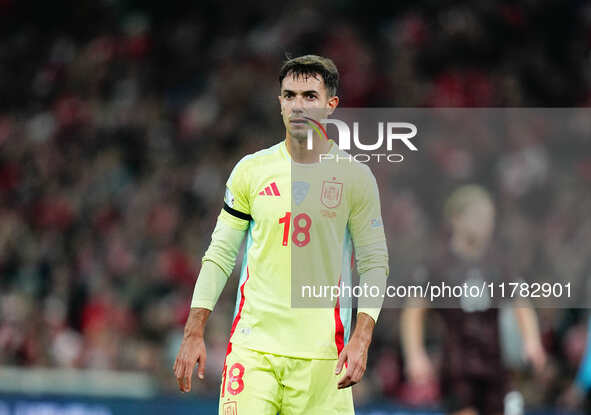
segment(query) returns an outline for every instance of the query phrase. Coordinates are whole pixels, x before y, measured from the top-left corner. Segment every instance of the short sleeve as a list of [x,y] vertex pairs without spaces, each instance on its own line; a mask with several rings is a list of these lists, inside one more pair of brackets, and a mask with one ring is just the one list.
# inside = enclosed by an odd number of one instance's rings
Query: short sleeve
[[351,198],[351,211],[348,224],[351,235],[355,246],[363,246],[386,240],[384,230],[381,212],[379,192],[376,180],[369,167],[364,165],[362,173],[355,182]]
[[224,207],[219,217],[222,220],[230,226],[238,230],[244,230],[248,228],[251,218],[250,213],[250,193],[248,177],[247,163],[245,163],[247,156],[236,164],[229,177],[226,183],[226,188],[224,198]]

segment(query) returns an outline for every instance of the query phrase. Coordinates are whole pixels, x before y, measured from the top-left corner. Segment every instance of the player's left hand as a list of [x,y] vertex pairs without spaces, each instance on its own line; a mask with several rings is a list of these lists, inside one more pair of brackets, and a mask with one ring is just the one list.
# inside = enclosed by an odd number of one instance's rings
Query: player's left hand
[[338,389],[346,388],[359,382],[365,372],[368,354],[369,342],[362,341],[358,336],[353,336],[350,341],[342,350],[337,363],[335,374],[340,374],[345,363],[347,363],[346,374],[338,381]]
[[537,374],[541,374],[546,366],[547,360],[546,354],[542,345],[539,341],[524,341],[524,353],[527,361],[533,366],[534,370]]

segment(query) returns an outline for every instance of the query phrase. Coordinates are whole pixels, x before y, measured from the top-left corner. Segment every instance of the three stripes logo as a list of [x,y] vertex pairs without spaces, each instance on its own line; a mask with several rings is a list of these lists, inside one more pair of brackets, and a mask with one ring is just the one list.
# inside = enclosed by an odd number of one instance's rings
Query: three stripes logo
[[259,195],[266,196],[280,196],[280,193],[278,188],[276,182],[272,182],[271,184],[265,187],[265,189],[260,192],[259,191]]

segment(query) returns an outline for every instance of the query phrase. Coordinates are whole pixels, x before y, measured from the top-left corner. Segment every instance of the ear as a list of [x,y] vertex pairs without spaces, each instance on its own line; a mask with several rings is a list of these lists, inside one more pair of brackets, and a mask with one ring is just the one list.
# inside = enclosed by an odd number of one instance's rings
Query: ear
[[339,101],[339,97],[338,96],[334,96],[330,98],[329,99],[327,103],[329,111],[328,110],[328,115],[331,115],[335,110],[338,105]]

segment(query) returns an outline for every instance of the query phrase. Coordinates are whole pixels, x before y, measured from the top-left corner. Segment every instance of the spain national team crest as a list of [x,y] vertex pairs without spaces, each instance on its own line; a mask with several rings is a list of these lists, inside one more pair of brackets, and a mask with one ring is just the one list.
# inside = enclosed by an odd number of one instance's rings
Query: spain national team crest
[[332,181],[323,181],[321,193],[321,203],[325,206],[330,209],[335,208],[340,205],[342,196],[343,187],[343,183],[336,182]]

